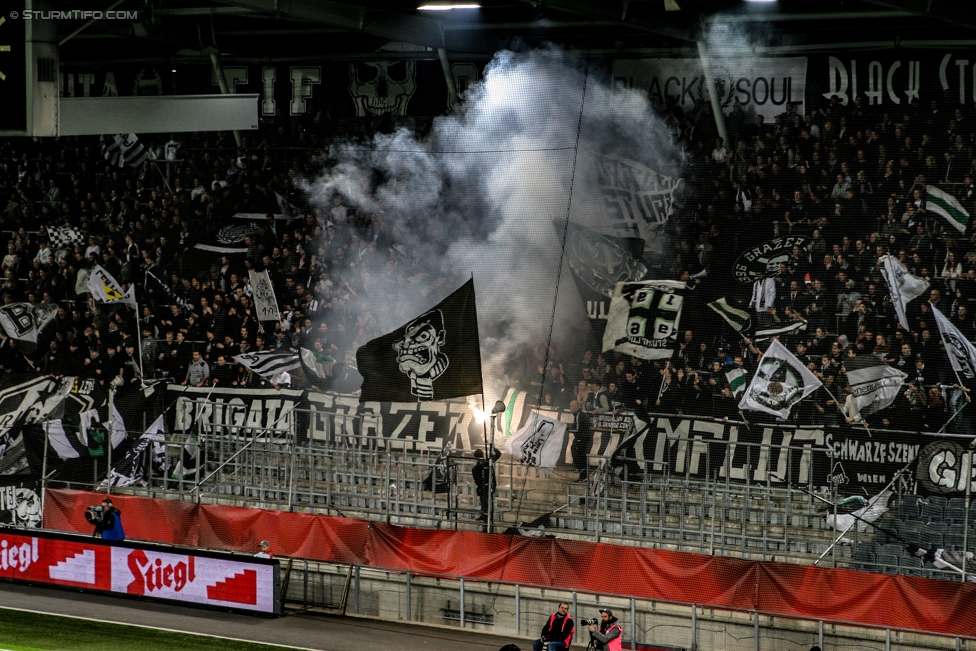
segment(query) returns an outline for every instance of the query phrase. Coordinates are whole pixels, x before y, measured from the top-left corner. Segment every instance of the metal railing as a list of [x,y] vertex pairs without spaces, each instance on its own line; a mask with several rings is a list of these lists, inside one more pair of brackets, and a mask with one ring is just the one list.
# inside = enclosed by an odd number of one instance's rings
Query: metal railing
[[[858,544],[877,542],[876,532],[852,530],[845,544],[830,546],[839,535],[827,521],[827,510],[815,496],[837,502],[835,488],[815,486],[810,472],[801,486],[791,474],[796,460],[810,454],[810,444],[777,445],[784,460],[786,486],[771,481],[772,472],[764,472],[765,481],[754,482],[754,465],[774,444],[711,439],[697,451],[710,474],[693,476],[691,462],[683,465],[684,472],[673,472],[676,465],[645,460],[643,476],[633,477],[627,463],[610,469],[604,455],[590,455],[591,481],[574,484],[568,470],[548,472],[515,464],[510,457],[496,465],[499,478],[495,501],[497,532],[548,515],[548,532],[566,538],[663,548],[753,559],[812,563],[829,548],[830,554],[820,562],[835,567],[876,568],[854,557]],[[177,435],[166,442],[169,472],[151,475],[148,488],[132,490],[158,497],[348,516],[419,527],[481,529],[480,508],[471,474],[472,459],[420,440],[387,438],[377,433],[371,416],[327,414],[327,420],[344,423],[341,427],[297,429],[302,418],[288,418],[286,428],[249,435],[245,430],[204,432],[192,465],[198,471],[178,477],[171,471],[184,454],[184,439]],[[733,480],[732,454],[726,454],[727,445],[735,445],[744,464],[739,481]],[[924,575],[959,580],[958,575],[928,567]],[[722,469],[714,469],[710,455],[723,454]],[[908,564],[897,570],[914,575],[919,568]],[[891,508],[905,486],[897,484]],[[309,419],[324,416],[318,412],[309,412]]]

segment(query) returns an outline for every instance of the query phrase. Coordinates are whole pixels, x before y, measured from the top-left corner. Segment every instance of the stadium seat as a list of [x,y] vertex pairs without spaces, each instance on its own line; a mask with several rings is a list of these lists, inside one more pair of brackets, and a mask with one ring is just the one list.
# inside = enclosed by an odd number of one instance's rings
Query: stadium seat
[[853,559],[855,563],[855,568],[863,570],[876,571],[874,565],[876,562],[876,556],[873,552],[863,548],[859,548],[855,553]]
[[899,557],[898,555],[882,553],[876,557],[876,562],[882,567],[878,568],[886,574],[898,574]]
[[899,558],[899,563],[902,570],[902,573],[911,576],[923,576],[924,574],[922,570],[923,564],[920,558],[912,556],[903,556]]
[[957,551],[961,551],[966,543],[965,536],[957,533],[949,533],[944,537],[945,547],[947,549]]
[[909,543],[917,545],[921,545],[921,535],[920,530],[916,529],[906,529],[901,531],[899,535],[905,543]]
[[932,549],[940,548],[944,546],[943,540],[943,536],[940,532],[929,529],[921,531],[921,538],[922,546]]
[[949,525],[944,521],[940,522],[933,522],[924,527],[944,535],[948,532]]
[[957,524],[962,525],[966,520],[966,511],[964,507],[950,506],[945,510],[945,523],[952,525]]
[[965,498],[959,497],[952,497],[954,498],[949,498],[948,503],[948,508],[965,508]]
[[898,514],[898,518],[903,521],[910,520],[916,520],[919,518],[920,510],[918,503],[914,501],[903,500],[899,503],[897,512]]
[[940,505],[930,503],[926,504],[921,504],[921,510],[920,517],[923,522],[932,523],[941,522],[944,516],[943,507]]
[[881,546],[876,542],[862,542],[857,545],[857,550],[863,550],[869,552],[875,556],[881,551]]
[[878,556],[880,563],[880,556],[892,556],[897,557],[905,551],[905,547],[903,544],[891,543],[883,545],[881,552]]
[[925,499],[929,504],[933,504],[938,505],[944,508],[948,506],[948,499],[943,496],[932,496]]

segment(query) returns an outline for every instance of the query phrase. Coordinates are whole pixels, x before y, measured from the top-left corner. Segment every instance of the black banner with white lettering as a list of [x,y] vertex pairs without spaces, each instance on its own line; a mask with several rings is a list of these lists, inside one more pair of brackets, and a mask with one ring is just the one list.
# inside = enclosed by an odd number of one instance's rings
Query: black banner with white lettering
[[[847,426],[818,428],[739,423],[673,415],[651,415],[646,422],[627,412],[597,416],[593,422],[592,464],[601,455],[633,460],[644,472],[723,481],[759,483],[785,487],[787,483],[816,489],[836,484],[842,494],[872,495],[892,480],[896,471],[911,465],[906,481],[911,485],[917,458],[924,456],[928,465],[918,472],[920,490],[939,493],[955,493],[963,463],[961,445],[926,455],[920,451],[932,442],[946,441],[943,436],[876,430],[869,434],[863,427]],[[290,429],[293,418],[301,443],[327,442],[353,448],[440,452],[446,448],[468,452],[485,446],[486,424],[477,418],[480,402],[457,400],[398,403],[359,401],[359,397],[312,391],[257,389],[215,389],[206,404],[200,404],[210,391],[170,385],[168,393],[177,403],[173,434],[188,434],[197,417],[202,443],[213,434],[250,437],[272,430]],[[529,420],[533,407],[513,399],[499,421],[495,445],[504,448],[505,431],[516,432]],[[558,462],[570,466],[573,432],[567,432]],[[572,426],[571,412],[542,409],[539,413]],[[924,485],[923,474],[935,479]]]
[[[944,130],[956,107],[973,107],[976,103],[975,51],[959,50],[929,50],[894,49],[868,52],[837,52],[809,57],[807,71],[807,109],[825,105],[832,96],[837,96],[843,106],[852,106],[857,95],[863,95],[863,108],[869,112],[887,112],[894,118],[901,118],[900,111],[911,112],[910,104],[917,99],[922,112],[920,117],[925,121],[933,100],[939,101],[941,114],[932,116]],[[929,133],[934,139],[943,133]]]

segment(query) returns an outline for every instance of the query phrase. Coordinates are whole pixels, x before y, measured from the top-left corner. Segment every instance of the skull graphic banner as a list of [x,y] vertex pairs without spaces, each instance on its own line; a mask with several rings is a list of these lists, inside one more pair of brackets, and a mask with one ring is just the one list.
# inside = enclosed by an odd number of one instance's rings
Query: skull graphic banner
[[393,332],[368,342],[357,351],[358,370],[363,377],[361,401],[408,402],[439,400],[482,393],[480,350],[473,279],[434,307]]

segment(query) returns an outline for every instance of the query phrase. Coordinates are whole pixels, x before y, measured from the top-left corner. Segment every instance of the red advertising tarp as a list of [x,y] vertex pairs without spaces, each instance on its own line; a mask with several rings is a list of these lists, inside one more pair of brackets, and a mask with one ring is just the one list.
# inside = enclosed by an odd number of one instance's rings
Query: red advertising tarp
[[[447,575],[478,580],[510,582],[748,611],[971,637],[976,637],[976,584],[770,562],[588,542],[481,534],[473,532],[415,529],[353,519],[125,496],[112,496],[122,514],[127,534],[132,538],[221,549],[255,552],[259,541],[267,538],[276,554],[425,574]],[[47,490],[44,517],[45,528],[82,532],[92,531],[83,515],[86,506],[100,502],[102,494],[65,490]]]

